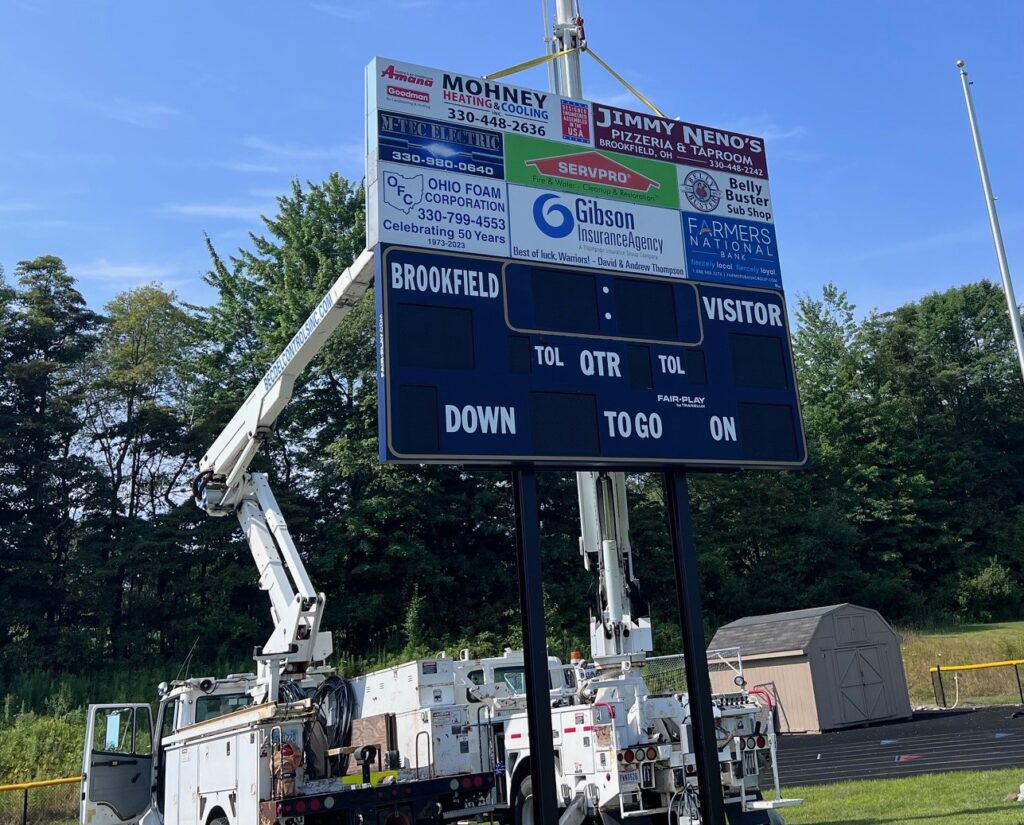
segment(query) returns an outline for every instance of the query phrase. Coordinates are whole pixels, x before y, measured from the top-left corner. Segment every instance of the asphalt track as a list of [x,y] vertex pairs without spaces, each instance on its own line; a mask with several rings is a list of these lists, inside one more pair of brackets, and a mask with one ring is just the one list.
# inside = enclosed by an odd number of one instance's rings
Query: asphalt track
[[778,767],[782,785],[812,785],[854,779],[892,778],[939,772],[1019,767],[1024,783],[1024,716],[1012,719],[1013,712],[1021,712],[1020,707],[1000,707],[974,710],[916,712],[914,719],[816,735],[784,735],[779,737]]

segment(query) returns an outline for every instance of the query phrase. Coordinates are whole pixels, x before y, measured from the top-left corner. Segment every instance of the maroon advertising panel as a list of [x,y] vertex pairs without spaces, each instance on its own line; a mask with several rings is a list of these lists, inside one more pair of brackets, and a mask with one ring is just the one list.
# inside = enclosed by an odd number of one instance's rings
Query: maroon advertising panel
[[596,148],[689,165],[728,171],[753,177],[768,178],[763,139],[717,129],[594,103],[594,143]]

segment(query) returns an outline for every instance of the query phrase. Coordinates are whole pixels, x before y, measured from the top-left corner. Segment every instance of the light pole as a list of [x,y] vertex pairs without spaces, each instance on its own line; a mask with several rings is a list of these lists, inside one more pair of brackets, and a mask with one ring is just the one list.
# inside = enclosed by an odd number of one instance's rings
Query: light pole
[[1024,379],[1024,339],[1018,306],[1015,298],[995,204],[996,199],[992,192],[979,131],[976,120],[967,73],[965,69],[965,61],[959,59],[956,64],[959,70],[986,203],[1003,286],[1008,308],[1019,364]]

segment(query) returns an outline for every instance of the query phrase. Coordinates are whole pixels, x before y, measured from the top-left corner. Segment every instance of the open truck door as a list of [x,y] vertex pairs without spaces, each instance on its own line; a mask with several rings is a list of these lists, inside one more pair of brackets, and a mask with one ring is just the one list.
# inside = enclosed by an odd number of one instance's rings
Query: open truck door
[[136,825],[151,807],[153,788],[153,738],[151,710],[149,704],[115,704],[89,705],[84,750],[80,825]]

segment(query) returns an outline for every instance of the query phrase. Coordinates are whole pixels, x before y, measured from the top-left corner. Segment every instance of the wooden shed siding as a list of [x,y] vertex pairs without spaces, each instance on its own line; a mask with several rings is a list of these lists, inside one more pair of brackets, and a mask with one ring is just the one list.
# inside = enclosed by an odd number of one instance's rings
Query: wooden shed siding
[[[777,716],[780,732],[805,732],[818,730],[817,710],[809,663],[804,656],[773,657],[762,660],[757,658],[744,659],[744,674],[748,689],[754,687],[766,687],[773,696],[778,696],[780,700]],[[736,689],[732,681],[733,673],[729,672],[712,672],[711,677],[712,690],[716,692],[730,692]]]

